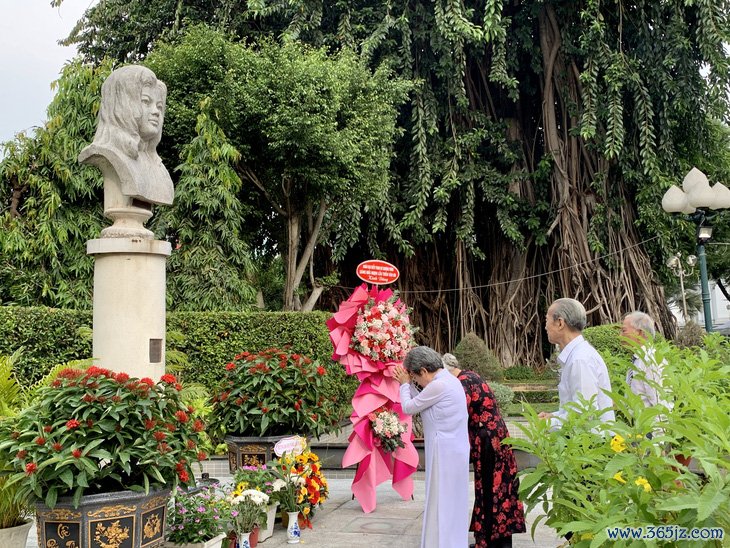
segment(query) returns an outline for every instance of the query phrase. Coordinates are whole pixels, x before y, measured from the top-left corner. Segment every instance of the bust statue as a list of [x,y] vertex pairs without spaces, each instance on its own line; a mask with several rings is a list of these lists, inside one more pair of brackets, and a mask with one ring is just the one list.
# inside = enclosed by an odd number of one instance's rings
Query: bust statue
[[102,85],[102,96],[97,128],[92,144],[83,149],[79,156],[80,162],[98,167],[104,176],[104,213],[115,223],[102,231],[101,237],[136,237],[153,238],[152,232],[144,228],[143,224],[152,215],[151,204],[173,204],[173,186],[171,178],[155,149],[161,138],[167,90],[165,84],[157,79],[154,73],[145,67],[137,65],[131,65],[114,70]]

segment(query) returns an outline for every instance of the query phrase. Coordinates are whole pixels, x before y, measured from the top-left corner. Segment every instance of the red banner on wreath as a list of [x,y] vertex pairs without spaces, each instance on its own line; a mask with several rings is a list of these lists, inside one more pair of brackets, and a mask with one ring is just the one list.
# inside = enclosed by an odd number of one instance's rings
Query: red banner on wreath
[[399,277],[399,270],[393,265],[385,261],[379,260],[367,260],[360,263],[356,269],[356,274],[363,282],[379,285],[383,285],[395,282]]

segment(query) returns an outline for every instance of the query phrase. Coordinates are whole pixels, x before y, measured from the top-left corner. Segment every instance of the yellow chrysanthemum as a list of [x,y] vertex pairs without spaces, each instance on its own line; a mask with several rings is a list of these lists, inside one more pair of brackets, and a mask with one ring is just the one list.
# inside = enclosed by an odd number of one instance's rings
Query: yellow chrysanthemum
[[616,452],[621,452],[625,450],[626,446],[625,441],[623,437],[617,434],[613,438],[610,443],[612,450]]
[[307,461],[307,457],[304,455],[300,455],[296,457],[296,462],[300,464],[305,464]]
[[620,471],[613,476],[613,479],[623,484],[627,483],[626,482],[626,481],[622,476],[622,472]]
[[641,486],[646,491],[644,492],[648,492],[652,491],[652,488],[648,481],[644,478],[640,477],[635,480],[634,484]]

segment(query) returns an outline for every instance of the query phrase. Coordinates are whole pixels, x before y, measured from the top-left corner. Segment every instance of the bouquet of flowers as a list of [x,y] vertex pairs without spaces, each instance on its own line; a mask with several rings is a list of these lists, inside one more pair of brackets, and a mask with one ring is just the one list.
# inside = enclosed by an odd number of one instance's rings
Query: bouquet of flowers
[[269,496],[255,489],[249,489],[241,490],[237,487],[230,495],[229,500],[231,507],[231,515],[235,528],[238,533],[243,533],[252,532],[255,526],[263,527],[266,526],[267,520],[266,507],[269,503]]
[[401,362],[413,344],[413,338],[414,330],[411,326],[406,305],[394,294],[384,301],[378,303],[371,297],[358,313],[355,327],[350,344],[351,348],[370,359],[377,362]]
[[212,539],[224,532],[228,524],[229,507],[222,495],[218,494],[218,485],[214,484],[203,489],[191,492],[178,488],[170,501],[170,505],[167,516],[168,531],[166,538],[169,543],[182,544],[203,543]]
[[284,455],[272,463],[272,470],[276,479],[274,481],[272,487],[275,494],[273,496],[280,504],[281,509],[286,512],[296,512],[301,511],[301,506],[303,501],[303,497],[300,492],[305,482],[304,478],[298,474],[294,466],[294,458],[288,454]]
[[385,452],[392,452],[399,448],[405,447],[405,443],[402,439],[402,434],[407,432],[407,424],[399,421],[399,415],[395,412],[381,407],[368,415],[372,428],[373,432],[376,437],[376,445],[380,445]]
[[306,450],[299,455],[285,454],[273,463],[272,470],[278,479],[273,483],[273,488],[278,490],[275,496],[285,511],[299,511],[304,519],[299,523],[311,529],[311,520],[316,510],[326,499],[329,493],[327,481],[322,472],[318,456],[310,450]]

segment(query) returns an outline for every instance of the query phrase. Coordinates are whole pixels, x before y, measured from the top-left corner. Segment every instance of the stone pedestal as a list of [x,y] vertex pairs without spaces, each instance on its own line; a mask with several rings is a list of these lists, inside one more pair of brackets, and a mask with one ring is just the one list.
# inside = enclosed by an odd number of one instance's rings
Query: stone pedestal
[[102,238],[87,241],[87,253],[95,257],[93,308],[93,356],[95,365],[141,378],[148,377],[157,381],[165,371],[166,297],[166,260],[172,251],[170,242],[140,238]]

